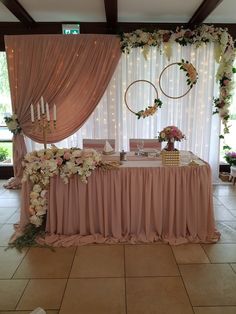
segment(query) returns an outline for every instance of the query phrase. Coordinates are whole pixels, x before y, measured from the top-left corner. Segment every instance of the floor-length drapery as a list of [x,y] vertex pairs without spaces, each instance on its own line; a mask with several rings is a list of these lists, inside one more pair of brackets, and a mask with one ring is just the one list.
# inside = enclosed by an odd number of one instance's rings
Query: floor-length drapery
[[[50,113],[52,118],[53,108],[56,103],[57,113],[57,124],[56,129],[49,133],[47,139],[49,143],[60,141],[72,134],[81,127],[93,111],[100,100],[113,74],[120,56],[120,42],[118,37],[113,35],[81,35],[77,36],[49,35],[23,35],[19,36],[5,36],[5,40],[9,75],[13,112],[17,114],[19,122],[24,134],[30,138],[39,142],[43,142],[43,134],[31,124],[30,105],[33,104],[35,108],[42,95],[49,106]],[[21,174],[21,161],[23,157],[19,158],[13,160],[14,164],[15,175]],[[14,141],[14,145],[13,150],[20,149],[15,146],[21,141]]]

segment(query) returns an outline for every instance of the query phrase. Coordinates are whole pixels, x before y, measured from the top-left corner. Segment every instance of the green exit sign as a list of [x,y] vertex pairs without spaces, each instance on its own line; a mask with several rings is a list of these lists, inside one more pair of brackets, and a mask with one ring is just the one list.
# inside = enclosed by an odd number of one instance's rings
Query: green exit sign
[[72,35],[76,34],[74,35],[80,34],[80,25],[78,24],[63,24],[62,27],[62,33],[66,35]]

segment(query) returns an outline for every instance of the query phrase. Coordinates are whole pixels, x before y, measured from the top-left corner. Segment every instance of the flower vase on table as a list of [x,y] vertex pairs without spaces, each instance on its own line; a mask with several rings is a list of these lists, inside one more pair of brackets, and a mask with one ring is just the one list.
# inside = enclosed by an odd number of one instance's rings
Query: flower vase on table
[[180,156],[179,151],[174,148],[174,142],[176,141],[180,141],[183,139],[185,139],[185,135],[175,126],[168,126],[163,129],[159,134],[158,138],[159,142],[166,141],[167,141],[167,143],[166,147],[162,152],[162,163],[165,165],[179,165],[180,160]]
[[174,142],[173,142],[169,140],[167,143],[167,145],[165,149],[168,151],[174,151],[175,150],[174,146]]

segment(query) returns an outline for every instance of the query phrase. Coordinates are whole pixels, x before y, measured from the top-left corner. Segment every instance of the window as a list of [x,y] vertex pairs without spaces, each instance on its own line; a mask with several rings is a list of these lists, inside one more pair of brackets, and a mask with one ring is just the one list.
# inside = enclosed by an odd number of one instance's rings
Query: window
[[[231,146],[231,151],[236,151],[236,142],[235,138],[236,130],[236,88],[235,86],[230,109],[230,115],[229,122],[230,130],[229,128],[230,133],[225,135],[224,138],[224,140],[221,140],[220,160],[220,162],[226,163],[225,158],[224,160],[225,151],[223,150],[223,146],[227,144],[230,148]],[[235,60],[234,67],[236,67],[236,62]],[[234,81],[236,78],[236,77],[234,77]]]
[[4,52],[0,52],[0,164],[11,164],[12,162],[12,134],[8,129],[5,124],[4,117],[6,113],[11,113],[12,111],[11,106],[11,102],[9,84],[8,73],[7,68],[6,53]]

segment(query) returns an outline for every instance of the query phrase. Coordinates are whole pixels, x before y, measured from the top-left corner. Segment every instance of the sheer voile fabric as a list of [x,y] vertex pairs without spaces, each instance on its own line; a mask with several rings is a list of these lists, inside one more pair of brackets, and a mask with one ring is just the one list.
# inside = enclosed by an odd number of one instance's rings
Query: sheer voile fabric
[[[5,36],[5,40],[10,86],[13,112],[17,114],[19,122],[24,134],[30,138],[38,142],[43,142],[43,135],[36,126],[31,124],[30,105],[32,104],[36,105],[40,100],[42,95],[47,103],[48,101],[51,118],[53,111],[53,105],[56,104],[57,112],[57,122],[56,129],[49,132],[47,137],[48,143],[57,142],[66,138],[72,134],[80,128],[94,110],[104,93],[118,63],[121,54],[120,47],[120,41],[117,36],[109,35],[86,35],[82,34],[78,36],[52,35],[33,35]],[[13,157],[15,176],[22,176],[21,161],[26,151],[22,135],[16,135],[13,144]]]
[[[77,175],[73,176],[66,185],[58,176],[51,178],[48,199],[48,206],[46,231],[49,232],[44,243],[56,246],[67,246],[98,242],[110,242],[135,241],[150,242],[161,240],[173,244],[179,244],[187,242],[214,242],[218,240],[220,235],[215,228],[212,196],[211,173],[210,167],[206,164],[198,167],[185,166],[179,167],[151,167],[152,162],[145,162],[146,166],[135,166],[106,171],[98,169],[90,176],[87,184],[83,184]],[[30,183],[25,181],[22,189],[21,228],[28,223]]]

